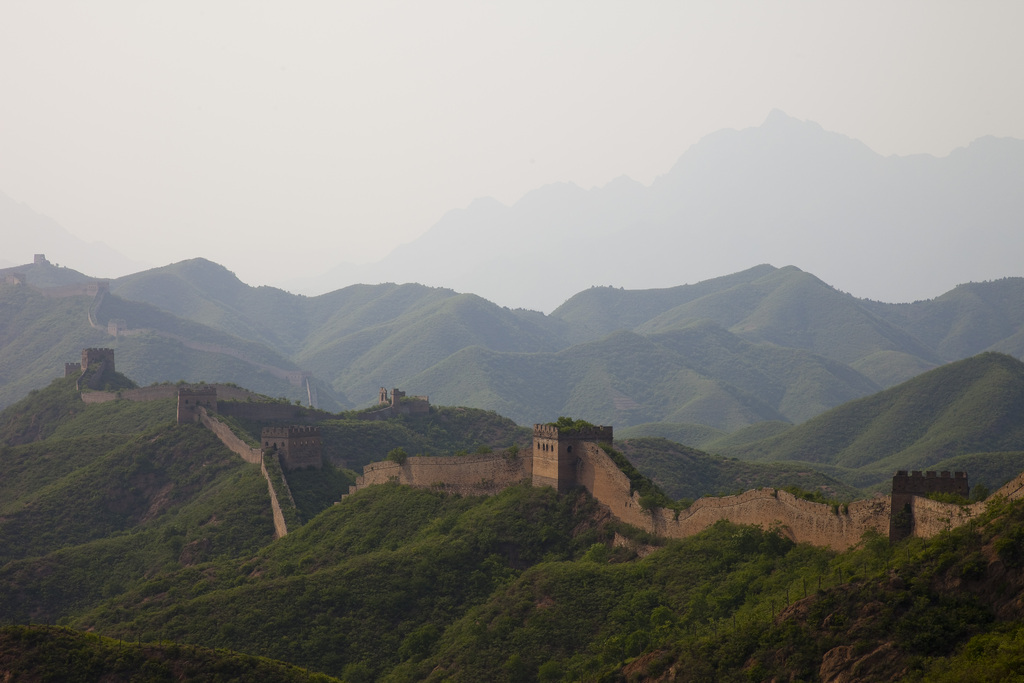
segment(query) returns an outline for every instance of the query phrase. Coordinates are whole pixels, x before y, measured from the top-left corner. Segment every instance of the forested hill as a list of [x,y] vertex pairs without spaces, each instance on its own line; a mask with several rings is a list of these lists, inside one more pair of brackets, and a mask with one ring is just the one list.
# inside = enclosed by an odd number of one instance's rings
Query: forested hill
[[990,352],[934,369],[891,389],[845,404],[777,435],[747,445],[720,449],[723,454],[750,460],[806,462],[859,487],[885,481],[895,469],[945,469],[952,461],[958,469],[974,470],[976,464],[989,471],[985,464],[998,457],[1005,471],[995,476],[988,471],[986,486],[998,486],[1020,471],[1024,446],[1024,363],[1008,355]]
[[[583,490],[566,494],[522,484],[485,499],[385,484],[360,490],[337,503],[352,478],[329,461],[393,449],[490,448],[523,436],[512,422],[471,409],[434,409],[428,417],[371,423],[340,414],[322,423],[328,462],[323,469],[286,472],[303,522],[275,540],[266,485],[257,467],[243,462],[200,425],[176,425],[174,399],[83,404],[71,376],[57,379],[0,413],[0,624],[1,665],[62,679],[72,662],[91,671],[200,676],[217,674],[303,680],[303,674],[253,656],[269,657],[348,681],[658,679],[667,673],[692,671],[707,679],[812,678],[836,671],[855,671],[860,680],[886,680],[895,671],[938,676],[979,665],[974,654],[980,646],[999,653],[980,662],[998,672],[1018,636],[1024,563],[1020,551],[1021,504],[994,503],[981,520],[929,541],[914,539],[895,545],[869,534],[858,548],[842,553],[796,544],[775,532],[721,523],[689,539],[667,542],[613,521]],[[1010,403],[1023,364],[1006,356],[987,354],[939,369],[908,383],[873,415],[891,414],[894,435],[917,413],[899,406],[929,405],[947,383],[962,390],[943,409],[956,413],[987,396]],[[725,460],[656,440],[635,440],[622,445],[648,471],[665,470],[670,460],[683,469],[687,486],[700,479],[713,490],[751,483],[792,484],[842,496],[842,486],[808,470]],[[987,431],[1000,434],[1006,414],[996,413]],[[75,629],[25,627],[28,622]],[[985,418],[981,406],[967,420]],[[237,430],[257,427],[234,421]]]

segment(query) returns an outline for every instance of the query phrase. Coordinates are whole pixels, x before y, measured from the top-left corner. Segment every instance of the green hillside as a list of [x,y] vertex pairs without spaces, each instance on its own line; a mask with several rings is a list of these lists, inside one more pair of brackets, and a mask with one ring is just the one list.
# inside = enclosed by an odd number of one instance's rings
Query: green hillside
[[[775,533],[721,523],[694,537],[664,544],[640,559],[631,549],[610,547],[601,528],[578,517],[580,500],[547,490],[511,489],[492,499],[464,499],[386,485],[362,491],[248,561],[177,570],[155,584],[124,593],[69,621],[76,628],[88,627],[113,638],[136,637],[255,651],[350,680],[650,680],[670,671],[687,671],[705,680],[815,679],[824,666],[858,671],[858,680],[890,680],[893,669],[925,676],[946,675],[978,659],[971,645],[985,643],[994,653],[984,663],[995,671],[1021,661],[1013,643],[1024,577],[1011,540],[1023,512],[1020,505],[994,509],[984,522],[928,542],[913,540],[892,548],[884,538],[868,537],[863,548],[839,554],[793,543]],[[857,662],[872,651],[881,662]]]
[[1006,344],[1009,339],[1019,339],[1024,321],[1024,278],[1016,277],[991,282],[962,284],[933,300],[898,305],[864,302],[873,312],[910,333],[948,360],[963,358],[989,350],[1002,350],[1020,355],[1020,342]]
[[715,456],[665,439],[648,437],[617,441],[616,445],[636,468],[650,478],[672,498],[694,500],[700,497],[736,493],[762,487],[793,488],[819,493],[825,498],[833,500],[852,500],[863,496],[859,490],[805,466],[795,464],[757,463]]
[[0,408],[24,397],[30,390],[44,386],[53,378],[64,374],[64,363],[79,361],[82,348],[108,346],[110,338],[104,332],[91,328],[88,323],[88,311],[92,302],[92,297],[48,298],[28,287],[0,284],[0,386]]
[[814,276],[792,267],[774,271],[754,281],[711,294],[668,311],[638,327],[636,331],[648,333],[674,329],[700,319],[711,319],[747,340],[772,343],[783,347],[805,349],[849,365],[879,351],[894,351],[938,363],[938,357],[906,333],[871,314],[854,297],[837,291]]
[[[123,679],[300,680],[322,674],[348,681],[481,680],[652,680],[674,671],[709,680],[813,680],[825,671],[854,671],[859,680],[888,680],[894,671],[947,681],[979,665],[996,675],[1024,659],[1015,649],[1024,579],[1019,533],[1024,503],[994,503],[984,520],[927,542],[915,539],[895,545],[869,533],[858,548],[844,553],[794,544],[776,532],[721,523],[690,539],[666,542],[616,522],[581,490],[561,496],[551,489],[519,485],[492,497],[465,497],[389,484],[366,488],[333,505],[349,474],[331,466],[287,474],[305,523],[275,541],[266,485],[257,467],[244,463],[200,425],[175,425],[173,400],[86,405],[77,398],[73,377],[59,379],[0,413],[0,624],[0,665],[24,678],[67,679],[67,671],[103,672]],[[474,409],[437,408],[427,417],[363,423],[346,414],[321,423],[330,457],[364,458],[394,448],[463,449],[527,438],[529,433],[501,416]],[[689,496],[766,484],[787,484],[842,499],[850,490],[807,468],[726,460],[656,438],[620,442],[620,449],[673,495]],[[993,397],[967,417],[975,421],[1013,398],[1024,364],[1006,356],[987,354],[927,373],[901,395],[890,404],[925,407],[947,392],[947,411]],[[998,472],[1020,455],[995,447],[993,456],[961,455]],[[989,436],[1004,416],[995,412]],[[258,428],[233,419],[236,428]]]
[[286,663],[192,645],[184,647],[175,643],[141,643],[107,638],[62,627],[46,626],[1,626],[0,631],[0,660],[5,671],[16,676],[15,680],[62,681],[96,680],[125,682],[169,680],[208,681],[259,681],[269,683],[311,682],[328,683],[337,679],[307,671]]
[[582,415],[589,421],[620,426],[657,422],[696,423],[727,431],[763,421],[801,421],[839,403],[878,390],[876,384],[841,364],[803,351],[747,342],[713,324],[697,324],[685,329],[647,336],[629,332],[618,332],[598,341],[580,344],[556,353],[500,353],[475,347],[456,354],[409,381],[409,387],[432,387],[433,400],[482,406],[508,415],[521,424],[543,421],[553,414]]
[[759,461],[798,461],[839,467],[847,472],[846,481],[862,486],[869,480],[882,481],[897,469],[924,469],[951,458],[976,453],[1021,451],[1024,447],[1024,422],[1019,418],[1024,412],[1024,363],[1004,354],[987,353],[943,366],[890,389],[843,405],[776,436],[750,445],[720,450],[721,454]]

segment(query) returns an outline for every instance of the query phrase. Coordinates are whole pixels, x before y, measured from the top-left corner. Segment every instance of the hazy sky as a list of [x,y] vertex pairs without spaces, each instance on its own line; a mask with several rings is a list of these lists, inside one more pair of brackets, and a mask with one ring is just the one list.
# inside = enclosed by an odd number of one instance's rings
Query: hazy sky
[[[251,284],[272,283],[344,262],[370,262],[427,230],[444,212],[488,195],[510,204],[531,189],[560,180],[591,188],[624,174],[646,184],[668,170],[689,145],[717,129],[759,126],[773,107],[862,141],[881,154],[946,153],[983,135],[1024,138],[1024,2],[1000,2],[681,2],[378,2],[62,2],[3,0],[0,4],[0,191],[55,219],[79,238],[105,241],[129,257],[154,266],[201,255],[223,264]],[[0,257],[20,263],[31,256],[5,253],[0,234]]]

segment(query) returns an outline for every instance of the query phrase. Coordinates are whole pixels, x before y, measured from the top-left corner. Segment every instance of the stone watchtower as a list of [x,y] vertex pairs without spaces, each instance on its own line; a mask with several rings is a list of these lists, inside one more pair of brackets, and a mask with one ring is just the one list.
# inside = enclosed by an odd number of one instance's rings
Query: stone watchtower
[[288,426],[286,427],[268,427],[263,429],[261,435],[262,446],[264,451],[276,448],[282,465],[285,469],[312,468],[320,469],[322,465],[322,440],[319,427],[313,426]]
[[900,540],[913,532],[912,501],[914,496],[924,497],[931,493],[946,493],[968,498],[970,493],[967,473],[960,471],[953,472],[945,471],[913,471],[908,475],[908,471],[900,470],[895,473],[892,482],[890,529],[890,540]]
[[109,372],[111,373],[115,372],[114,357],[114,350],[109,348],[88,348],[82,350],[80,367],[83,372],[88,369],[90,365],[97,363],[104,364],[103,373]]
[[533,486],[551,486],[560,492],[565,492],[578,484],[576,473],[578,460],[583,444],[587,442],[598,443],[606,442],[611,443],[613,439],[613,428],[609,426],[596,426],[573,430],[560,429],[555,424],[535,424],[533,438]]
[[178,388],[177,424],[192,423],[199,421],[199,408],[203,407],[209,410],[217,410],[217,392],[215,387],[182,387]]

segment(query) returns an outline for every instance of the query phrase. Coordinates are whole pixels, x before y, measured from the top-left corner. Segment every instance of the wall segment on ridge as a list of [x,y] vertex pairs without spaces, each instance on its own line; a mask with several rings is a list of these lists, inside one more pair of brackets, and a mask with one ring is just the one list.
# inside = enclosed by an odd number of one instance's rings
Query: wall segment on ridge
[[395,482],[421,488],[437,488],[462,495],[492,495],[531,477],[533,461],[529,449],[521,449],[515,456],[506,451],[484,455],[408,457],[403,464],[389,461],[370,463],[364,467],[364,473],[358,477],[355,485],[350,488],[350,493],[371,485]]

